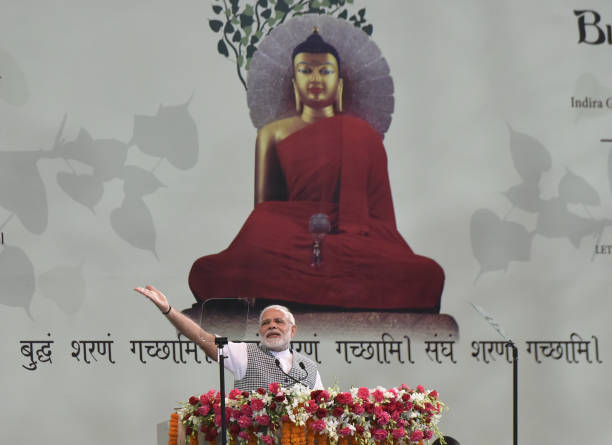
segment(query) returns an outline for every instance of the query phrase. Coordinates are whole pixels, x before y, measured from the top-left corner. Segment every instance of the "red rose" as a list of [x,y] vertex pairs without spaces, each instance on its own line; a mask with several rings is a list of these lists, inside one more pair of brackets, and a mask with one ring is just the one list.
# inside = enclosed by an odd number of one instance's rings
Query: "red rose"
[[380,390],[376,389],[372,394],[373,397],[376,402],[380,403],[384,401],[384,393]]
[[274,445],[275,443],[275,439],[272,437],[268,435],[263,435],[261,439],[267,445]]
[[259,425],[264,426],[268,426],[270,423],[270,418],[269,416],[264,414],[265,415],[257,416],[255,419],[255,420]]
[[388,423],[390,419],[390,415],[386,412],[382,412],[379,417],[378,415],[377,418],[377,422],[378,424],[383,426],[387,424]]
[[370,402],[367,402],[363,404],[365,411],[370,414],[373,413],[375,406],[374,404]]
[[356,425],[355,428],[356,433],[360,434],[364,433],[365,429],[364,427],[360,425]]
[[384,411],[382,407],[380,406],[374,406],[373,410],[373,414],[378,417],[381,416]]
[[436,390],[434,390],[429,393],[429,396],[435,399],[439,398],[438,397],[438,394]]
[[398,440],[402,439],[405,434],[405,431],[403,427],[399,427],[401,428],[393,429],[391,433],[394,439]]
[[343,408],[340,406],[336,406],[333,410],[332,414],[334,415],[332,416],[338,417],[342,416],[344,413],[344,408]]
[[191,435],[193,431],[192,427],[187,427],[186,430],[186,435],[189,436]]
[[341,393],[336,396],[336,400],[338,403],[347,405],[351,403],[352,403],[353,399],[351,393],[349,392],[344,392],[342,393]]
[[345,428],[340,428],[337,432],[339,435],[344,436],[349,436],[351,433],[351,429],[347,427],[343,427]]
[[249,391],[244,391],[243,390],[242,395],[244,398],[248,398],[250,395]]
[[193,396],[192,395],[189,399],[189,403],[194,406],[198,404],[199,400],[197,397]]
[[251,400],[251,405],[252,409],[256,411],[261,410],[263,409],[265,405],[263,401],[260,399],[259,399],[256,398]]
[[412,402],[408,402],[405,404],[405,408],[407,411],[412,410],[413,406]]
[[274,400],[277,402],[281,402],[285,400],[285,395],[283,394],[279,394],[281,395],[277,395]]
[[358,397],[362,399],[363,400],[368,400],[369,398],[370,393],[368,388],[362,387],[360,388],[359,388],[357,393]]
[[355,414],[359,415],[363,413],[364,411],[364,409],[362,405],[360,404],[356,404],[352,406],[351,411]]
[[257,394],[258,393],[261,395],[265,395],[267,391],[266,390],[262,388],[258,388],[257,390]]
[[416,430],[412,432],[410,436],[410,440],[414,442],[417,442],[423,439],[424,436],[422,431],[418,430]]
[[417,388],[417,392],[422,393],[426,392],[425,391],[425,388],[421,385],[417,385],[416,390]]
[[230,400],[235,400],[242,396],[242,391],[236,388],[235,388],[230,391],[228,396]]
[[424,435],[424,439],[428,440],[432,438],[433,436],[433,431],[429,430],[426,430]]
[[305,405],[304,407],[307,413],[311,414],[315,413],[318,408],[318,407],[315,401],[313,400],[308,400]]
[[246,429],[250,427],[252,425],[252,421],[251,417],[244,415],[238,419],[238,423],[242,429]]
[[196,412],[197,414],[202,416],[206,416],[210,411],[211,410],[210,405],[206,404],[199,407]]
[[[236,434],[240,431],[240,426],[236,423],[232,423],[229,427],[229,429],[228,429],[230,433],[235,435]],[[203,432],[205,432],[204,430]]]
[[312,390],[310,394],[310,398],[314,400],[319,396],[322,391],[323,390]]
[[406,393],[405,392],[402,396],[402,400],[405,402],[410,400],[410,394]]
[[387,437],[387,432],[383,429],[377,429],[372,432],[372,435],[375,440],[382,441],[386,439]]
[[245,404],[240,407],[240,413],[243,415],[247,416],[251,416],[252,414],[252,408],[248,405]]
[[269,406],[271,410],[275,410],[277,406],[275,402],[271,402]]
[[273,393],[274,394],[278,394],[276,393],[280,392],[281,387],[279,383],[274,382],[269,385],[269,391]]
[[316,416],[320,419],[324,418],[327,415],[328,411],[324,408],[318,408],[316,411]]
[[249,433],[246,431],[240,431],[238,434],[238,436],[242,439],[246,441],[248,441],[249,437]]
[[330,400],[330,395],[327,390],[322,390],[318,396],[315,399],[318,403],[327,402]]
[[324,427],[326,426],[324,420],[315,420],[317,421],[312,421],[310,424],[310,426],[312,430],[317,432],[321,431],[326,428]]

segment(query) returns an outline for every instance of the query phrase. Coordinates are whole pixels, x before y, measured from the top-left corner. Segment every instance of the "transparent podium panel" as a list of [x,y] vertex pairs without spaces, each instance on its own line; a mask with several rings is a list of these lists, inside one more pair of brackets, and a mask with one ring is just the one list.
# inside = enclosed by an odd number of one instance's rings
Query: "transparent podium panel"
[[249,304],[247,299],[243,298],[213,298],[206,301],[200,305],[200,312],[199,323],[203,330],[219,337],[225,337],[229,341],[239,341],[244,340],[246,332],[247,324],[249,313]]

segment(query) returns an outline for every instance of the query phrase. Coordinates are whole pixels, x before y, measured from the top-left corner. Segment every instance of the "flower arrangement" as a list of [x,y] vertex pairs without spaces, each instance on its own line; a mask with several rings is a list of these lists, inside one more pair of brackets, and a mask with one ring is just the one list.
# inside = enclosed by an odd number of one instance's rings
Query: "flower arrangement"
[[[237,445],[315,445],[315,439],[319,444],[334,445],[407,445],[442,436],[437,427],[444,405],[439,399],[436,390],[427,390],[420,385],[413,389],[405,385],[394,388],[354,388],[343,393],[336,387],[325,390],[311,390],[301,385],[285,388],[274,382],[267,389],[261,388],[252,392],[233,389],[226,398],[226,416],[228,440]],[[179,412],[191,444],[197,441],[198,433],[202,434],[205,440],[215,445],[221,430],[220,394],[215,389],[198,397],[192,395]]]

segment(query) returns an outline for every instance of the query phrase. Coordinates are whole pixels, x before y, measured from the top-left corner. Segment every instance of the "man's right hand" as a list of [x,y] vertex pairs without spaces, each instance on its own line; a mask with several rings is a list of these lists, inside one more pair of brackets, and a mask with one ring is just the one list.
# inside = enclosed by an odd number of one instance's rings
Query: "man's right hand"
[[151,285],[148,285],[144,287],[137,287],[133,289],[146,297],[156,305],[163,313],[167,312],[170,307],[167,297],[160,291]]

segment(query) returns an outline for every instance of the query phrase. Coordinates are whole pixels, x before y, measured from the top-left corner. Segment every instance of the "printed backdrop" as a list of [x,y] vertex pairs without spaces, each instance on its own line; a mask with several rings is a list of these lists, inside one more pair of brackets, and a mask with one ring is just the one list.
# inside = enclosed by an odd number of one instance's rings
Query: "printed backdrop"
[[[214,23],[223,1],[40,1],[2,2],[0,22],[0,303],[3,443],[166,443],[162,425],[178,402],[217,386],[217,368],[183,342],[155,308],[130,289],[150,282],[164,290],[175,307],[189,307],[193,302],[186,276],[195,258],[220,251],[230,243],[252,208],[255,129],[250,121],[245,92],[231,50],[218,43],[221,32]],[[369,31],[389,63],[395,87],[395,112],[385,139],[398,229],[415,251],[436,259],[447,272],[441,312],[452,316],[460,328],[451,341],[434,333],[425,338],[411,338],[412,326],[395,326],[392,340],[384,318],[374,318],[368,334],[339,337],[337,327],[297,333],[303,349],[317,355],[324,383],[341,387],[416,384],[437,389],[448,407],[439,428],[464,444],[512,443],[512,368],[500,344],[503,330],[519,347],[519,443],[578,443],[606,437],[612,390],[604,376],[610,374],[610,273],[612,262],[612,7],[605,1],[432,2],[356,0],[336,9],[337,2],[314,2]],[[345,342],[385,342],[386,357]],[[150,354],[146,341],[163,341],[176,355]],[[268,0],[269,8],[297,3]]]

